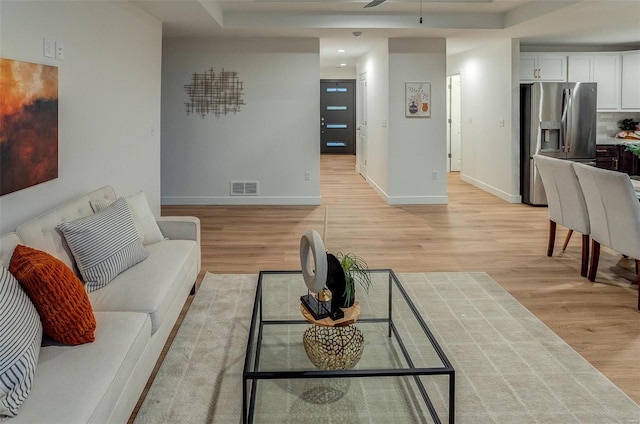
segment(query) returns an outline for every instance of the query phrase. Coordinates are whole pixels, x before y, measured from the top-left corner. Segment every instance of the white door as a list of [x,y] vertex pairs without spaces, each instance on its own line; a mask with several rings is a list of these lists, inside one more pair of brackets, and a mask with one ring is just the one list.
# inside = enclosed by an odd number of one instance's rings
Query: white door
[[357,112],[357,130],[358,130],[356,146],[356,166],[357,170],[363,177],[367,177],[367,105],[367,87],[366,72],[359,75],[358,81],[357,102],[356,114]]
[[460,75],[454,75],[450,77],[450,116],[449,120],[450,148],[450,171],[461,171],[461,98]]

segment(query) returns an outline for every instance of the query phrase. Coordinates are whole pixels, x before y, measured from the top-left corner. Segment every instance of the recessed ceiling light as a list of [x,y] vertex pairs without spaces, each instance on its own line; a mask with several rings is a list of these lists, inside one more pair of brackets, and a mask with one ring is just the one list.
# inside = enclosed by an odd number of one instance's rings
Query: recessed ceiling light
[[341,63],[340,66],[340,67],[344,67],[347,65],[345,63]]
[[340,53],[345,53],[345,49],[338,49],[337,52]]

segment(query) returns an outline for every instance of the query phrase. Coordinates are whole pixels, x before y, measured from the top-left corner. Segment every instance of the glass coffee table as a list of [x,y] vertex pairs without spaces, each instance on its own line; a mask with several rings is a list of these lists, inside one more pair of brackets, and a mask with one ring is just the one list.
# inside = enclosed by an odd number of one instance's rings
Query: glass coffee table
[[[367,293],[360,287],[355,288],[359,309],[357,319],[336,328],[320,326],[307,320],[302,314],[300,296],[308,294],[300,271],[263,271],[259,274],[243,372],[243,423],[300,423],[304,422],[345,423],[351,422],[364,423],[454,423],[455,397],[455,370],[392,270],[372,270],[372,286]],[[309,350],[309,334],[326,346],[318,352]],[[327,365],[337,357],[347,357],[347,361],[337,361],[340,365]],[[330,356],[323,363],[322,355]]]

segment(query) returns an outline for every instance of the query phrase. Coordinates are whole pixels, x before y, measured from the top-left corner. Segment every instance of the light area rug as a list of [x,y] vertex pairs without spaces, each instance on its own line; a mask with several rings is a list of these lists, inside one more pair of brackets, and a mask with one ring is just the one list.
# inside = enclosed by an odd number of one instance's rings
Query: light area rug
[[[415,273],[397,274],[400,280],[456,370],[455,423],[500,423],[607,424],[611,423],[640,424],[640,407],[540,321],[486,274],[479,273]],[[258,275],[216,275],[207,273],[193,302],[135,419],[135,423],[237,424],[242,418],[242,371],[253,303]],[[379,423],[432,422],[428,415],[394,413],[404,402],[420,404],[403,382],[351,379],[346,384],[347,396],[326,406],[324,412],[305,400],[303,382],[274,381],[267,393],[271,397],[269,412],[256,414],[255,423]],[[436,404],[446,390],[441,387],[427,385]],[[313,418],[303,418],[308,411],[314,411]],[[300,291],[305,291],[301,280]]]

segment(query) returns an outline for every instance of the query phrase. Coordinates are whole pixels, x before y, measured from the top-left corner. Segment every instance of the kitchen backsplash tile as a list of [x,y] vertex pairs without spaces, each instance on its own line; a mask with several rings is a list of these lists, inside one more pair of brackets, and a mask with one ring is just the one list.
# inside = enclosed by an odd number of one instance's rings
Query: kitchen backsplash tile
[[618,121],[629,118],[635,121],[640,121],[640,112],[598,112],[597,117],[597,137],[614,137],[620,130],[618,126]]

